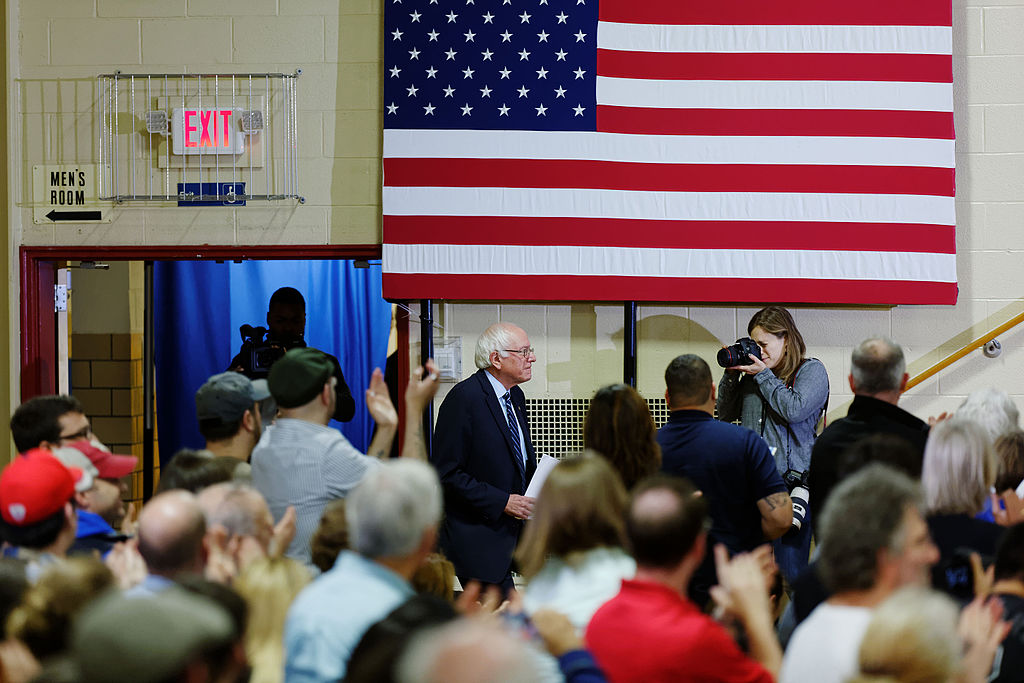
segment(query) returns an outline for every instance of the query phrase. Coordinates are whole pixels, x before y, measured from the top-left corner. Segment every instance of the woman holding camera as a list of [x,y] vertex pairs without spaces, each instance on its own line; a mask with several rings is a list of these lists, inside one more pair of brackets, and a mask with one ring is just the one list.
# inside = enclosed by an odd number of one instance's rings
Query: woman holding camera
[[[818,423],[825,410],[829,393],[828,377],[824,366],[818,359],[805,357],[806,345],[789,311],[782,307],[770,306],[755,312],[747,327],[748,334],[757,345],[760,355],[749,354],[749,363],[727,368],[719,385],[716,406],[719,420],[737,421],[761,435],[772,451],[778,470],[791,490],[799,483],[805,482]],[[799,529],[795,528],[774,542],[776,561],[784,577],[791,583],[808,563],[811,534],[808,510]]]

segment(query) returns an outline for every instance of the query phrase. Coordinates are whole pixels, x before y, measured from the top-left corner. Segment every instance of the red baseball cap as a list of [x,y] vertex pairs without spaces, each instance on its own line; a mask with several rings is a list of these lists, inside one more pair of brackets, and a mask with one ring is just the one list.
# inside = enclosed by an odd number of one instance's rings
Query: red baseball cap
[[112,454],[101,443],[86,440],[82,440],[67,445],[65,448],[73,448],[86,456],[96,469],[100,478],[109,479],[118,479],[134,472],[138,462],[138,458],[134,456]]
[[0,515],[6,522],[15,526],[27,526],[45,519],[60,510],[74,495],[76,484],[84,475],[79,468],[68,468],[47,450],[35,448],[16,458],[0,474]]

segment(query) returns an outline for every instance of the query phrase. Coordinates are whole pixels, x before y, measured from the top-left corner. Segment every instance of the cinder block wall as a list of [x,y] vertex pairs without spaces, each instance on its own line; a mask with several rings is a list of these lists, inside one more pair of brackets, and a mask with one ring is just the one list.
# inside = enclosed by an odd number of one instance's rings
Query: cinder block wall
[[[11,180],[12,244],[55,245],[363,243],[380,241],[380,154],[381,0],[74,0],[23,0],[15,6],[7,36],[13,43],[10,91],[17,95],[17,115],[6,124],[19,170]],[[120,208],[111,224],[94,226],[34,226],[26,203],[31,194],[31,164],[94,161],[89,141],[94,134],[95,75],[111,71],[289,71],[297,67],[305,71],[299,82],[300,188],[309,200],[305,206],[255,206],[227,210]],[[812,354],[826,362],[832,384],[831,415],[843,415],[850,395],[846,380],[850,351],[859,340],[872,334],[888,334],[904,345],[914,372],[1024,308],[1024,229],[1024,39],[1024,8],[1019,0],[954,0],[955,108],[957,130],[959,303],[955,306],[875,308],[800,307],[794,311]],[[541,356],[532,382],[525,387],[528,396],[580,396],[620,377],[622,318],[619,306],[582,304],[452,304],[438,309],[439,336],[463,336],[464,369],[471,371],[473,340],[486,325],[502,317],[525,325]],[[696,351],[713,361],[713,350],[743,333],[753,308],[725,306],[640,306],[640,388],[646,395],[661,395],[663,365],[677,353]],[[1024,408],[1024,329],[1002,336],[1003,356],[992,361],[976,353],[904,398],[907,408],[923,415],[953,408],[973,389],[993,385],[1007,389]],[[665,300],[687,300],[686,291],[665,291]],[[11,283],[9,303],[19,299]],[[12,364],[11,383],[16,383],[17,367]]]

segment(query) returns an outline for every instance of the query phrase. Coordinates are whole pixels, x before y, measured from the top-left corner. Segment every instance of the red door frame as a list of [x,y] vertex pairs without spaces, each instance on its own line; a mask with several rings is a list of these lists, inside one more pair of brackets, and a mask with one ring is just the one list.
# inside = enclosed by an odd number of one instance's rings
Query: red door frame
[[[66,260],[301,260],[380,259],[382,252],[379,244],[357,245],[191,246],[117,246],[113,247],[67,246],[20,246],[20,322],[21,402],[33,396],[56,393],[56,374],[52,359],[55,355],[55,323],[53,313],[53,288],[56,283],[56,262]],[[399,324],[399,353],[408,358],[408,333],[403,334]],[[407,382],[408,371],[400,372],[406,364],[400,364],[399,387],[404,386],[403,377]],[[402,350],[403,337],[406,346]]]

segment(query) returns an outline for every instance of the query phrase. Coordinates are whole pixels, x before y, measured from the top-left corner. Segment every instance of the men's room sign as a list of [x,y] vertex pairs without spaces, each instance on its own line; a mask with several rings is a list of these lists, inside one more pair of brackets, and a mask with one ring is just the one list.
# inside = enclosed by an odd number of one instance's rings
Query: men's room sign
[[63,165],[33,165],[33,222],[37,224],[70,223],[110,223],[111,202],[99,202],[97,182],[99,166],[95,164],[67,164]]

